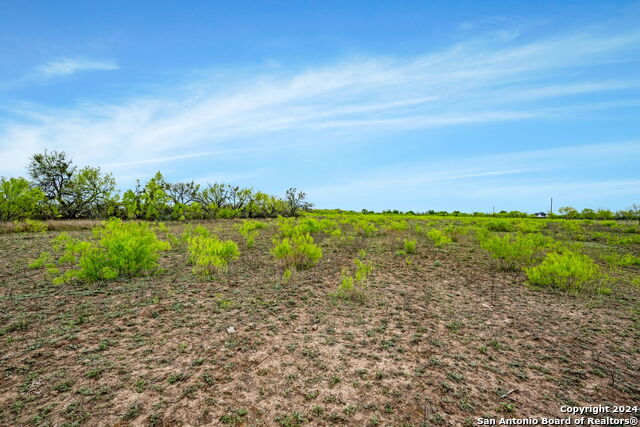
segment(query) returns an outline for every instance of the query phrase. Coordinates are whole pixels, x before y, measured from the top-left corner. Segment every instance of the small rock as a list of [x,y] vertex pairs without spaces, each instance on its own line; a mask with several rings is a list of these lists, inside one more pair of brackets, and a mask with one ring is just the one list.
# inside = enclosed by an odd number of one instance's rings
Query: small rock
[[227,328],[227,332],[230,334],[234,334],[236,332],[234,327],[232,326]]

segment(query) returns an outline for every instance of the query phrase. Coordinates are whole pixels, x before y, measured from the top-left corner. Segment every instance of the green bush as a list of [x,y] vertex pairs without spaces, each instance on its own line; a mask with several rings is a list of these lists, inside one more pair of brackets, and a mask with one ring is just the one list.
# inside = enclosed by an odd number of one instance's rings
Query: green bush
[[516,270],[523,267],[532,265],[544,255],[545,250],[559,249],[558,243],[548,237],[538,234],[524,234],[520,233],[512,234],[507,234],[502,236],[479,233],[478,235],[482,248],[488,251],[493,258],[501,261],[503,268],[510,270]]
[[211,277],[218,273],[227,271],[229,262],[237,258],[240,254],[237,244],[230,240],[223,241],[214,236],[214,237],[199,235],[194,235],[188,239],[188,247],[190,255],[189,259],[190,263],[194,265],[194,273],[202,276]]
[[390,232],[404,231],[408,229],[408,224],[406,220],[401,220],[397,221],[390,221],[388,225],[385,227],[385,231]]
[[351,299],[363,299],[365,296],[365,291],[368,277],[373,269],[373,265],[370,263],[365,263],[359,259],[355,259],[354,262],[356,266],[354,275],[351,274],[348,268],[343,268],[341,278],[341,282],[338,289],[334,295],[340,298]]
[[399,251],[404,255],[414,254],[416,250],[416,240],[404,239],[403,242],[403,251]]
[[485,225],[488,230],[498,232],[509,232],[513,231],[513,224],[506,220],[491,220],[487,221]]
[[237,227],[240,234],[245,238],[247,247],[252,247],[255,243],[255,239],[258,234],[258,230],[266,228],[266,224],[262,222],[254,220],[243,220],[243,223]]
[[300,219],[294,229],[294,233],[298,233],[303,234],[307,233],[310,234],[318,233],[324,231],[326,224],[313,218],[306,217]]
[[365,220],[357,220],[353,225],[355,233],[361,236],[368,237],[372,237],[378,232],[378,228],[374,224],[369,222]]
[[435,246],[438,247],[442,246],[446,244],[452,243],[452,239],[450,238],[441,231],[437,229],[434,229],[427,232],[427,236],[431,239]]
[[25,221],[14,221],[14,230],[17,232],[44,232],[48,230],[47,224],[41,221],[28,219],[23,220]]
[[318,220],[308,217],[301,218],[297,222],[295,218],[290,218],[278,217],[277,222],[280,234],[284,237],[291,237],[296,234],[309,234],[311,235],[319,233],[334,235],[340,235],[341,232],[337,222],[327,219]]
[[625,266],[640,265],[640,257],[629,254],[623,255],[614,255],[604,256],[603,259],[609,264],[615,266]]
[[520,220],[514,224],[517,231],[524,233],[538,233],[546,224],[539,219],[535,219],[531,220]]
[[446,227],[443,230],[447,237],[449,237],[452,241],[457,242],[461,239],[462,236],[468,234],[469,230],[469,229],[464,227],[451,225]]
[[[75,279],[89,282],[101,280],[109,280],[121,277],[132,277],[156,272],[158,267],[159,252],[170,249],[169,243],[157,239],[156,235],[151,225],[147,223],[124,223],[118,219],[112,219],[93,229],[93,233],[98,242],[84,241],[72,238],[64,232],[54,240],[54,249],[59,255],[57,265],[71,264],[75,267],[54,278],[54,283],[61,284]],[[44,263],[40,258],[31,265],[37,268],[42,264],[51,268],[51,263]]]
[[595,289],[603,293],[608,293],[610,289],[597,286],[603,277],[597,264],[588,256],[569,251],[565,251],[561,253],[550,252],[546,257],[539,265],[525,269],[529,282],[534,285],[555,288],[571,292],[577,292],[582,291],[591,285],[594,285]]
[[46,200],[46,195],[38,188],[34,188],[25,178],[0,178],[0,221],[6,221],[19,220],[41,216],[40,215]]
[[322,252],[321,248],[314,244],[314,241],[310,234],[294,234],[293,236],[283,238],[282,240],[274,239],[274,247],[271,251],[272,255],[283,263],[286,268],[294,267],[299,268],[305,268],[315,265],[322,256]]

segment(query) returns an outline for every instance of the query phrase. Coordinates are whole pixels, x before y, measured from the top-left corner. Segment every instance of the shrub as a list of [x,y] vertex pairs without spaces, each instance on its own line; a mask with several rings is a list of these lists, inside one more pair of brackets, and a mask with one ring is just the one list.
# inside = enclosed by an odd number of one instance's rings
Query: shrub
[[513,231],[513,225],[511,222],[504,220],[489,220],[485,225],[488,230],[498,232],[508,232]]
[[44,232],[48,230],[47,224],[41,221],[27,219],[23,221],[14,221],[14,228],[16,232]]
[[[568,251],[561,253],[548,253],[545,259],[539,265],[525,269],[529,282],[534,285],[557,288],[565,291],[576,292],[584,290],[588,285],[595,284],[602,278],[598,265],[588,256]],[[609,289],[601,287],[597,288],[599,292],[608,293]]]
[[516,229],[521,232],[526,233],[536,233],[540,231],[545,225],[545,223],[538,219],[533,220],[520,220],[514,224]]
[[315,265],[322,256],[322,252],[321,248],[314,244],[314,241],[310,234],[294,234],[293,236],[283,238],[282,240],[274,239],[274,247],[271,251],[272,255],[281,261],[286,268],[294,267],[299,268],[305,268]]
[[516,270],[522,267],[531,265],[544,255],[544,249],[549,249],[558,248],[557,243],[551,238],[538,234],[508,234],[503,236],[491,235],[480,233],[478,234],[482,248],[488,251],[493,258],[501,261],[504,269],[511,270]]
[[365,291],[368,277],[373,269],[372,263],[365,263],[359,259],[355,259],[354,262],[356,266],[354,275],[350,273],[348,268],[343,268],[341,278],[341,282],[338,289],[334,295],[341,298],[350,299],[363,299],[365,295]]
[[303,218],[297,221],[293,218],[278,217],[277,221],[280,233],[283,237],[291,237],[296,234],[311,234],[311,235],[322,232],[322,233],[336,236],[341,234],[340,228],[336,222],[328,219],[318,220],[308,217]]
[[408,224],[406,220],[400,220],[398,221],[392,221],[385,227],[385,231],[392,231],[390,232],[397,231],[403,231],[408,229]]
[[326,224],[313,218],[306,217],[301,219],[300,219],[294,229],[294,232],[303,234],[306,233],[311,234],[318,233],[324,231]]
[[[75,239],[64,233],[58,236],[54,242],[54,249],[59,253],[58,264],[74,264],[75,268],[67,271],[62,275],[54,278],[54,283],[61,284],[76,279],[89,282],[93,281],[114,279],[122,276],[131,277],[155,272],[158,268],[159,251],[170,249],[170,245],[166,242],[157,239],[156,235],[149,223],[124,223],[117,219],[113,219],[93,229],[94,236],[99,239],[97,243]],[[37,268],[45,262],[36,260],[32,265]]]
[[296,232],[295,228],[296,226],[294,218],[286,218],[281,216],[277,218],[277,225],[279,229],[280,234],[284,237],[289,237],[293,236]]
[[282,279],[285,283],[289,281],[292,276],[293,272],[292,271],[290,268],[286,268],[283,273],[282,275]]
[[445,235],[442,231],[435,229],[426,233],[427,235],[433,242],[436,247],[439,247],[452,242],[452,239]]
[[33,188],[29,182],[23,178],[0,178],[0,221],[4,221],[21,220],[27,218],[31,218],[40,214],[46,199],[45,194],[38,188]]
[[414,254],[416,249],[416,240],[404,239],[403,242],[403,253],[406,254]]
[[258,234],[258,230],[266,228],[266,224],[259,221],[251,220],[243,220],[243,223],[237,227],[241,235],[245,238],[247,247],[252,247],[255,243],[255,239]]
[[582,235],[584,231],[584,230],[581,223],[577,221],[566,221],[561,223],[566,232],[576,235]]
[[217,273],[227,271],[229,262],[237,258],[240,254],[237,244],[230,240],[222,241],[216,237],[211,237],[200,235],[196,235],[188,238],[188,246],[190,255],[189,259],[190,263],[194,265],[194,273],[208,277],[214,276]]
[[52,264],[52,260],[51,253],[48,251],[43,251],[36,260],[32,261],[29,265],[29,268],[36,269],[44,267],[49,265],[50,266],[55,266],[55,264]]
[[376,225],[365,220],[359,220],[354,223],[353,227],[356,234],[366,237],[371,237],[378,232]]
[[457,242],[461,239],[462,236],[467,234],[469,230],[466,228],[458,226],[454,226],[452,225],[444,228],[444,232],[452,241]]
[[640,265],[640,257],[629,254],[623,255],[609,255],[602,258],[609,264],[615,266],[623,266]]

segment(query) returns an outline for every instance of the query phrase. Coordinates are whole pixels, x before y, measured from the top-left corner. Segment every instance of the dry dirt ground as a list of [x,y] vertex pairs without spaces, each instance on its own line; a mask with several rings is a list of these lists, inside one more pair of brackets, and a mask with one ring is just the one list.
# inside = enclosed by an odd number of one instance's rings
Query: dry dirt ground
[[[395,253],[393,236],[376,237],[338,244],[328,239],[322,242],[324,256],[316,266],[296,273],[284,284],[280,270],[269,253],[274,227],[262,231],[253,249],[245,247],[231,220],[203,223],[221,236],[238,240],[242,254],[225,275],[209,282],[193,276],[183,249],[162,254],[163,272],[155,276],[98,284],[51,285],[42,271],[26,268],[59,232],[0,234],[0,425],[161,425],[170,426],[215,425],[412,425],[475,425],[475,418],[560,416],[561,405],[640,405],[640,321],[639,288],[618,285],[611,296],[574,296],[529,288],[522,273],[504,272],[469,238],[439,250],[422,237],[410,263]],[[331,296],[340,281],[341,268],[350,266],[361,248],[374,265],[365,302],[344,301]],[[77,237],[90,237],[90,231],[70,232]],[[175,224],[169,227],[178,232],[183,225]]]

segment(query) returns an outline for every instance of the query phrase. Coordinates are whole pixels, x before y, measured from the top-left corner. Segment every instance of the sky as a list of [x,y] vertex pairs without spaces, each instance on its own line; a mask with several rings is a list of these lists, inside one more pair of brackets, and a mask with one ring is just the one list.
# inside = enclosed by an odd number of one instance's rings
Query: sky
[[640,2],[636,1],[335,1],[28,1],[0,0],[0,177],[25,176],[30,156],[48,149],[68,152],[76,164],[96,166],[113,174],[122,190],[149,179],[159,169],[169,181],[224,182],[283,196],[289,186],[304,190],[317,208],[386,210],[547,211],[552,197],[555,207],[622,209],[640,201]]

